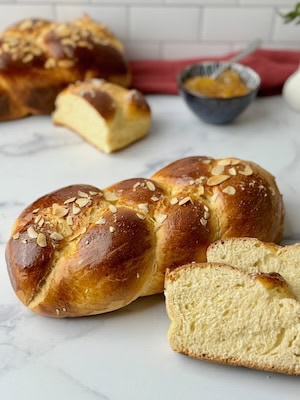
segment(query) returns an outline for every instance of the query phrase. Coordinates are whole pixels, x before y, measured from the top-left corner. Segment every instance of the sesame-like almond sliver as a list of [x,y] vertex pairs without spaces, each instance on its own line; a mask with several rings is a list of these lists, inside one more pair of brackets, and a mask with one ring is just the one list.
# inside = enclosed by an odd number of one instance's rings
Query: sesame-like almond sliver
[[202,217],[200,220],[200,223],[204,226],[206,226],[208,221],[206,221],[208,220]]
[[201,163],[206,164],[210,164],[212,160],[210,159],[205,159],[201,161],[203,162]]
[[230,195],[234,195],[236,193],[236,189],[232,186],[229,186],[225,187],[222,191],[222,192],[227,194]]
[[170,201],[170,204],[173,205],[177,204],[179,201],[177,197],[173,197]]
[[68,214],[69,210],[70,209],[61,206],[55,205],[55,207],[53,203],[53,208],[54,214],[55,216],[60,218],[66,216]]
[[117,207],[115,205],[109,204],[109,206],[108,206],[110,210],[112,213],[116,213],[117,211]]
[[67,224],[70,226],[74,225],[73,224],[73,218],[70,216],[69,215],[66,219]]
[[217,164],[222,166],[226,166],[231,165],[231,159],[221,159],[217,161]]
[[139,213],[136,213],[136,214],[139,219],[144,220],[145,218],[145,216]]
[[72,212],[74,215],[75,215],[80,213],[81,211],[82,210],[78,207],[76,207],[73,203]]
[[162,223],[166,220],[167,216],[167,214],[162,214],[160,215],[156,218],[156,221],[161,224]]
[[85,192],[78,190],[78,195],[81,197],[86,198],[90,197],[88,196],[90,195]]
[[149,207],[147,203],[142,203],[138,205],[138,208],[146,213],[150,212],[149,211]]
[[85,198],[81,197],[82,198],[78,198],[75,202],[79,207],[83,207],[87,205],[90,201],[90,199],[89,198]]
[[96,221],[96,224],[103,225],[106,223],[106,219],[104,217],[100,217],[98,221]]
[[12,236],[13,239],[15,240],[19,239],[20,235],[18,231],[17,233],[16,233],[13,235]]
[[234,167],[230,167],[232,168],[228,169],[229,174],[234,176],[237,175],[237,172],[235,168]]
[[114,233],[116,229],[112,226],[110,226],[109,229],[110,232],[113,233]]
[[153,196],[152,195],[151,200],[155,202],[159,201],[159,198],[157,196]]
[[240,174],[247,176],[249,176],[253,174],[253,172],[252,168],[248,165],[246,165],[244,171],[239,171]]
[[64,236],[63,238],[63,235],[62,235],[57,232],[53,232],[50,234],[50,238],[54,240],[61,241],[59,240],[63,240]]
[[64,201],[64,204],[68,204],[74,202],[76,199],[76,197],[72,197]]
[[224,171],[224,166],[220,165],[216,165],[216,166],[212,168],[211,173],[213,175],[218,176],[216,175],[221,175]]
[[191,201],[191,198],[188,196],[180,200],[178,204],[181,205],[183,205],[189,201]]
[[105,192],[104,195],[105,200],[110,201],[116,201],[118,200],[118,196],[115,193],[111,192],[107,191],[109,192]]
[[38,237],[38,233],[36,232],[32,226],[30,226],[27,230],[28,236],[33,239],[36,239]]
[[39,212],[40,208],[37,208],[33,210],[32,213],[35,214]]
[[152,184],[154,183],[150,181],[146,181],[147,188],[151,191],[155,191],[155,189],[156,189],[154,184]]
[[39,233],[37,237],[37,244],[41,247],[46,247],[47,245],[46,237],[43,233]]
[[212,177],[208,178],[207,183],[208,186],[213,186],[218,185],[230,178],[230,176],[228,175],[219,175],[217,176],[210,176]]

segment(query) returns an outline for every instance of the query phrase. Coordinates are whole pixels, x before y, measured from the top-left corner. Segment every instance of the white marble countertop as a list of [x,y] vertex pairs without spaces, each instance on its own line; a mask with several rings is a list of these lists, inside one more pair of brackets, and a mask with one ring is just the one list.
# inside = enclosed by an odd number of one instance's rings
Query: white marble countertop
[[284,237],[286,243],[300,241],[300,114],[290,110],[280,97],[259,98],[230,126],[213,126],[202,123],[196,119],[177,96],[148,96],[153,114],[152,130],[145,139],[117,153],[110,155],[103,154],[66,129],[54,127],[48,117],[34,117],[0,124],[0,178],[1,186],[0,211],[0,398],[4,400],[68,399],[77,400],[107,400],[218,399],[227,400],[231,399],[299,400],[300,378],[219,365],[192,359],[172,352],[166,338],[169,322],[165,311],[163,295],[140,299],[124,309],[109,314],[86,318],[59,320],[34,315],[19,302],[10,285],[4,258],[4,250],[11,226],[24,207],[40,196],[60,187],[74,183],[87,183],[103,188],[122,179],[134,177],[148,177],[158,169],[176,159],[191,155],[206,155],[216,157],[233,156],[254,161],[275,175],[286,205],[286,219]]

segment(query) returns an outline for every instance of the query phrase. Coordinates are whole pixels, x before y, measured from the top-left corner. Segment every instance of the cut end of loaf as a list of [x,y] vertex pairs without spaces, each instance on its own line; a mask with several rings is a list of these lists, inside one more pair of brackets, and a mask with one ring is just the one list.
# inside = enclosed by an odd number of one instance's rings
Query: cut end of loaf
[[[290,297],[290,292],[284,288],[280,282],[269,274],[250,275],[235,268],[224,264],[208,263],[206,264],[192,264],[180,267],[166,275],[165,291],[167,311],[171,322],[168,334],[169,341],[172,349],[190,356],[215,362],[289,374],[300,375],[300,303]],[[273,285],[269,285],[272,280]]]

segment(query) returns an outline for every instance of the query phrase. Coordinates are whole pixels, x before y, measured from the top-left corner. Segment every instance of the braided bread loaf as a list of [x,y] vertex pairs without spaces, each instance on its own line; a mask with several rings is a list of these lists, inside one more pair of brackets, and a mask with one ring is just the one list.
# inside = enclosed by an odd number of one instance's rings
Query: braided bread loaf
[[217,239],[238,236],[253,236],[265,241],[279,241],[282,235],[284,214],[282,198],[272,175],[254,163],[233,158],[215,160],[207,157],[189,157],[170,164],[153,175],[151,179],[136,178],[119,182],[102,191],[92,186],[78,185],[63,188],[40,198],[22,212],[16,221],[6,248],[6,258],[12,285],[19,299],[33,311],[49,316],[66,317],[89,315],[107,312],[123,307],[139,297],[161,292],[163,288],[165,270],[193,261],[205,261],[207,246]]
[[70,83],[80,80],[96,77],[102,78],[127,87],[130,83],[130,74],[125,60],[123,47],[119,40],[104,26],[95,22],[87,15],[70,23],[56,23],[44,20],[32,19],[23,20],[4,31],[0,38],[0,120],[15,119],[31,114],[48,114],[53,110],[55,98],[60,91]]

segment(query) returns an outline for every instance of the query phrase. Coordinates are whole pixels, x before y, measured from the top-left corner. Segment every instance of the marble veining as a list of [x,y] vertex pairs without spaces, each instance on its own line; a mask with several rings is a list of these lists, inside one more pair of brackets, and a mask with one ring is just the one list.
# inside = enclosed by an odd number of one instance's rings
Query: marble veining
[[87,318],[59,320],[34,315],[19,302],[11,287],[5,263],[5,245],[15,219],[26,206],[42,195],[66,185],[77,183],[87,183],[103,188],[123,179],[135,177],[148,177],[167,164],[179,158],[194,155],[206,155],[214,157],[234,156],[256,162],[273,174],[283,195],[286,208],[284,243],[300,242],[299,176],[300,168],[300,114],[289,109],[281,97],[258,98],[233,124],[224,126],[205,125],[196,119],[178,96],[148,96],[154,121],[148,137],[112,155],[102,153],[81,139],[78,135],[63,128],[53,126],[49,117],[41,116],[0,124],[0,178],[1,186],[0,209],[0,398],[7,400],[65,399],[82,400],[183,399],[191,399],[230,400],[239,398],[265,400],[298,400],[300,388],[299,378],[202,362],[175,353],[170,350],[166,336],[169,323],[165,310],[163,295],[142,298],[125,308],[116,312]]

